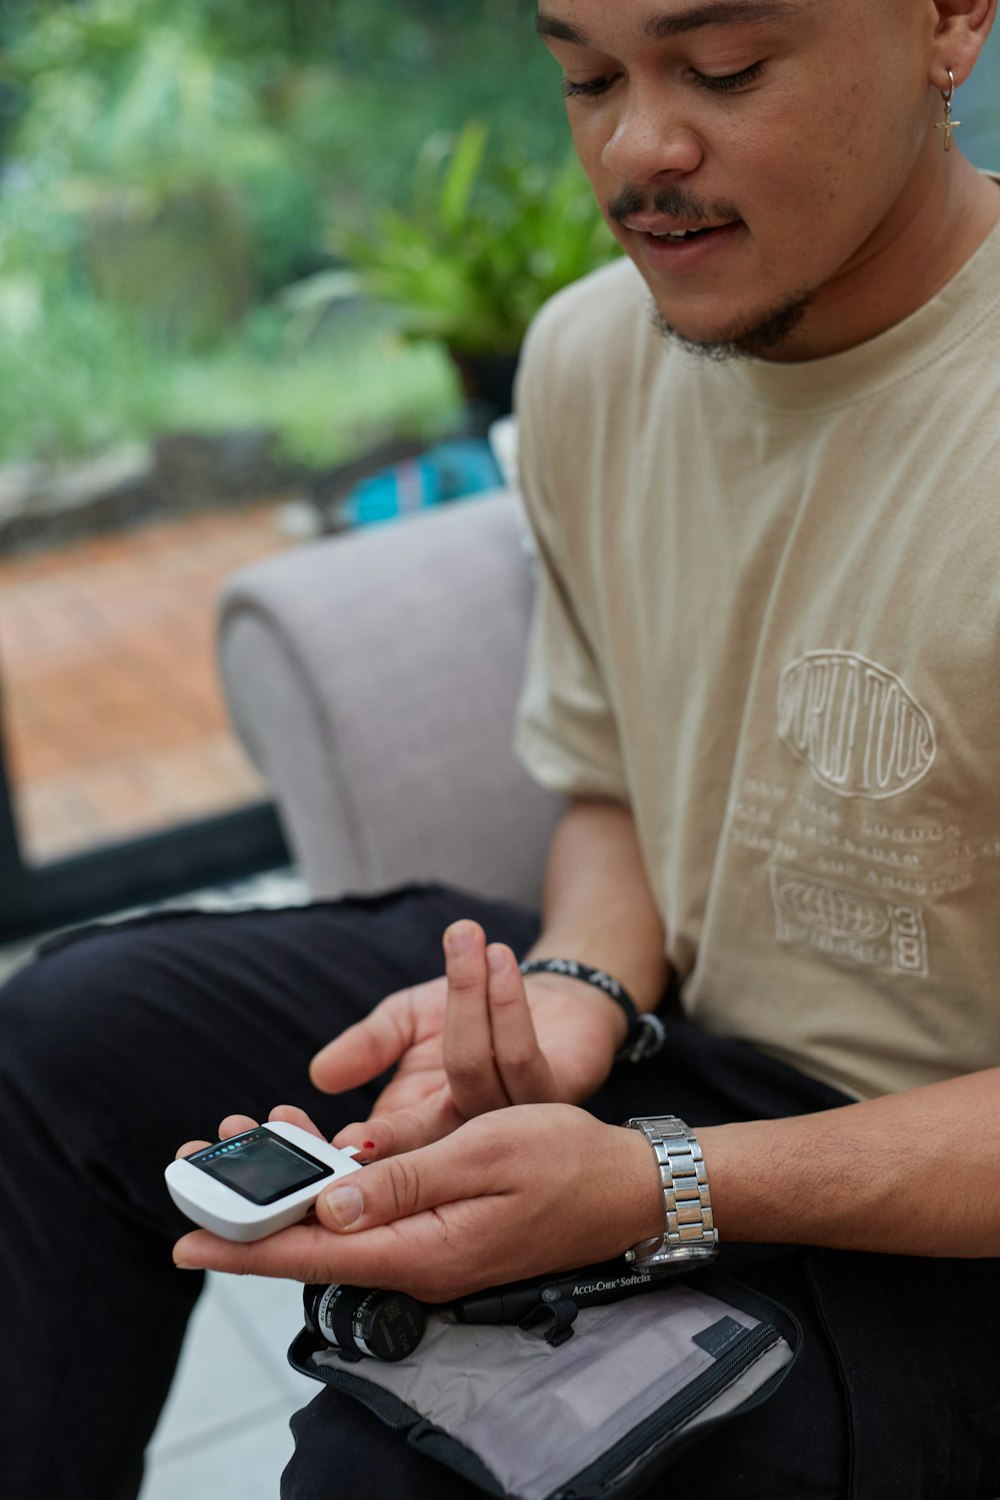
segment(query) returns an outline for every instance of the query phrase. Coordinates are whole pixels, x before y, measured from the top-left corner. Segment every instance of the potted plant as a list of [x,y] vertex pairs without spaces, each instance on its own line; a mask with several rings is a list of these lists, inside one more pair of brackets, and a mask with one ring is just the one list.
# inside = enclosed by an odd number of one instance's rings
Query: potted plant
[[404,338],[442,340],[457,365],[468,400],[487,403],[500,413],[509,411],[514,371],[523,334],[538,308],[555,292],[612,258],[618,250],[598,211],[585,178],[574,156],[555,174],[527,161],[503,161],[488,155],[488,130],[473,120],[454,139],[436,135],[426,142],[417,161],[412,202],[408,211],[386,210],[368,231],[340,230],[332,238],[332,250],[349,269],[322,273],[295,289],[298,310],[361,292],[395,309]]

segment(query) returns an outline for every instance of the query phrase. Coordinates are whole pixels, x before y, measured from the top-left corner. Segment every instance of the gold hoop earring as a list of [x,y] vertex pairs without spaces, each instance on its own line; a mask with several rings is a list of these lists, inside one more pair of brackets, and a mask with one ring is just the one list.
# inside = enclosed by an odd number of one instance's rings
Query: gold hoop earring
[[949,84],[947,91],[942,90],[941,95],[944,107],[944,121],[936,124],[935,128],[944,131],[944,152],[951,152],[951,139],[953,131],[961,127],[961,121],[952,119],[952,102],[955,91],[955,81],[951,70],[947,69]]

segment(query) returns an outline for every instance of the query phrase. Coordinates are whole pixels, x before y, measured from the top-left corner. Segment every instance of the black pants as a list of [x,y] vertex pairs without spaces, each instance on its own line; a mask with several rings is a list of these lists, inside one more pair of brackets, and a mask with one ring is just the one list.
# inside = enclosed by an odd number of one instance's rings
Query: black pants
[[[328,1133],[368,1112],[375,1089],[333,1099],[314,1093],[305,1074],[311,1053],[391,990],[441,973],[440,934],[460,915],[483,921],[489,936],[523,951],[536,935],[534,915],[437,887],[300,910],[227,916],[177,915],[75,934],[14,978],[0,998],[0,1491],[8,1500],[127,1500],[141,1482],[142,1454],[165,1395],[201,1276],[174,1271],[168,1250],[187,1226],[166,1197],[161,1171],[183,1138],[214,1136],[219,1117],[233,1109],[263,1116],[278,1101],[302,1104]],[[786,1303],[804,1324],[806,1351],[773,1401],[682,1456],[657,1494],[692,1486],[712,1500],[807,1500],[811,1497],[991,1500],[1000,1493],[1000,1286],[996,1264],[731,1248],[728,1269]],[[676,1112],[696,1125],[835,1107],[841,1097],[739,1044],[714,1040],[675,1022],[666,1054],[636,1068],[618,1068],[590,1107],[609,1121],[637,1112]],[[356,1500],[382,1494],[398,1500],[470,1500],[476,1492],[387,1434],[367,1413],[324,1389],[294,1421],[297,1450],[281,1485],[285,1500]],[[929,1184],[947,1211],[946,1188]]]

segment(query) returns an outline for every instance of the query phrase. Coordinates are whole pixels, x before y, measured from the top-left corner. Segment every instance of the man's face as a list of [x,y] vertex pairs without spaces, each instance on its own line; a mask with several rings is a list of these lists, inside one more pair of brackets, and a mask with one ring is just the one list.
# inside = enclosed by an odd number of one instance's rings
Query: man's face
[[[765,352],[787,335],[807,306],[849,310],[853,299],[878,297],[880,276],[899,274],[908,221],[919,209],[933,137],[928,67],[936,16],[932,0],[613,0],[540,0],[538,29],[565,73],[568,111],[576,148],[612,230],[647,282],[662,321],[691,342]],[[794,333],[780,352],[795,355]]]

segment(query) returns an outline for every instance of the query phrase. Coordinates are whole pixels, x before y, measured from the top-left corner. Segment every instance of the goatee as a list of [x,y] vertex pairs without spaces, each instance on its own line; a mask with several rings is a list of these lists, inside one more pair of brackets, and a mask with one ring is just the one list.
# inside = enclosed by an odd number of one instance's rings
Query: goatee
[[760,318],[736,324],[710,339],[695,339],[674,328],[654,304],[651,316],[654,326],[661,335],[687,352],[721,363],[741,358],[765,357],[780,347],[801,323],[816,294],[808,293],[794,298]]

